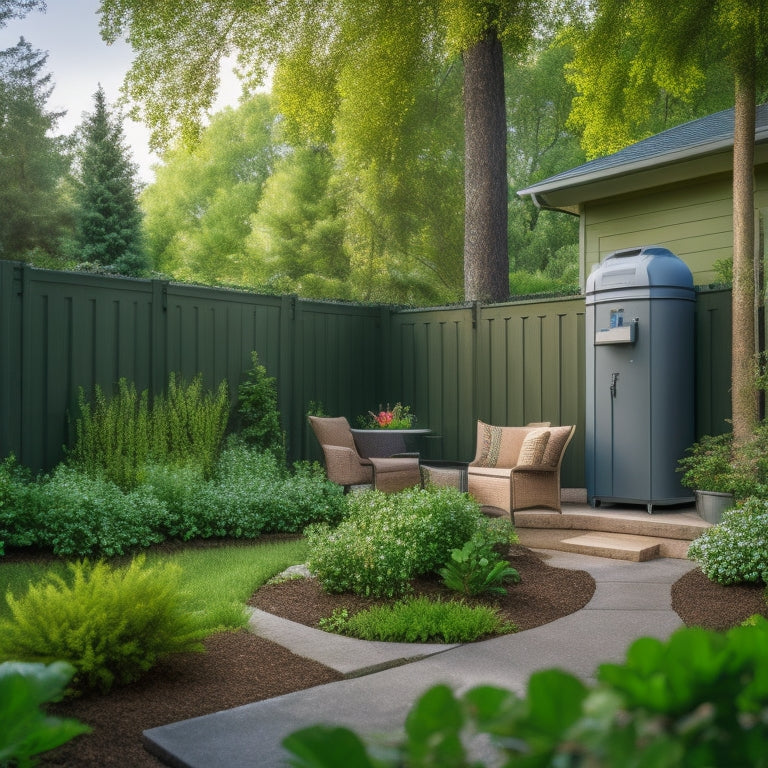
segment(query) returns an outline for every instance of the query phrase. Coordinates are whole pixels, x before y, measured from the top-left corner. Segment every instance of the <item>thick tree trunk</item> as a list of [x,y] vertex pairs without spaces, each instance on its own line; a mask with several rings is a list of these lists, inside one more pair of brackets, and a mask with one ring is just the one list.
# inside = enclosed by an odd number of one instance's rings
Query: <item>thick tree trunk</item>
[[465,300],[470,301],[497,302],[506,300],[509,295],[509,264],[507,238],[507,218],[508,192],[506,162],[506,119],[502,46],[495,32],[489,31],[485,38],[463,54],[464,71],[465,147],[465,215],[464,270]]
[[733,228],[732,351],[732,415],[735,444],[742,444],[750,437],[758,419],[758,404],[754,373],[755,339],[755,265],[754,194],[753,177],[755,130],[755,107],[756,93],[753,67],[751,72],[737,74],[734,119]]

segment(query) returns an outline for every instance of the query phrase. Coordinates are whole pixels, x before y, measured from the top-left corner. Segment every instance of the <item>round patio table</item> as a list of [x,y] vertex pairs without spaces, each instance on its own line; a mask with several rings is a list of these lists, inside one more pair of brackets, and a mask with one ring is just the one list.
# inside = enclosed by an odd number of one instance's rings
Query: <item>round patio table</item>
[[396,454],[411,453],[417,453],[415,446],[418,439],[431,433],[431,429],[351,429],[358,452],[362,458],[372,458],[389,457]]

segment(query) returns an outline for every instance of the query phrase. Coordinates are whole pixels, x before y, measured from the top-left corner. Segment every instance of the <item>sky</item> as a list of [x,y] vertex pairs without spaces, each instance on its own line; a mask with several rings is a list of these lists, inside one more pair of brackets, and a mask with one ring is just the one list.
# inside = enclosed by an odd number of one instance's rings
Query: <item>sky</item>
[[[67,114],[58,121],[57,132],[69,135],[82,121],[84,113],[93,111],[93,96],[99,84],[103,87],[109,107],[113,106],[120,96],[119,89],[133,58],[133,53],[129,45],[121,41],[109,46],[102,40],[99,32],[97,12],[100,0],[47,0],[47,10],[44,14],[37,10],[30,12],[24,19],[12,19],[0,31],[0,50],[14,46],[22,35],[36,49],[47,51],[49,55],[44,72],[52,74],[54,89],[46,107],[51,111],[66,110]],[[123,123],[123,131],[134,162],[139,166],[139,179],[147,184],[155,178],[150,166],[158,161],[158,157],[150,152],[148,143],[149,131],[142,125],[126,118]],[[219,109],[228,104],[237,105],[240,89],[235,77],[228,68],[222,74],[222,89],[213,110]]]

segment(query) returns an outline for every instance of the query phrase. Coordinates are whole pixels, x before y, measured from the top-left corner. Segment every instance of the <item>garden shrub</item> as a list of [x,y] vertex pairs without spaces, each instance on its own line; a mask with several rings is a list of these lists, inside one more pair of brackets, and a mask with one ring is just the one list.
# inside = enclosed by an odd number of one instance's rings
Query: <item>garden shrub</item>
[[279,463],[273,454],[254,450],[238,441],[230,441],[220,458],[214,478],[206,482],[189,473],[178,476],[165,468],[154,467],[148,473],[148,483],[166,506],[165,535],[182,539],[220,537],[255,538],[264,533],[300,533],[309,523],[319,521],[338,522],[347,507],[343,491],[338,485],[328,482],[321,467],[305,463],[296,464],[292,472]]
[[76,442],[68,455],[69,462],[93,476],[102,475],[126,490],[132,488],[144,481],[146,465],[151,462],[180,466],[191,464],[199,468],[206,477],[211,475],[219,455],[228,418],[229,404],[226,382],[222,382],[215,394],[205,391],[199,374],[187,385],[170,373],[166,395],[157,395],[150,404],[148,390],[138,393],[134,384],[120,378],[115,396],[108,399],[99,385],[95,387],[93,404],[89,403],[81,387],[79,394],[79,415],[75,423]]
[[284,464],[286,459],[285,446],[285,434],[281,427],[276,384],[276,379],[268,375],[265,367],[258,363],[258,354],[254,350],[251,355],[252,359],[252,367],[246,376],[246,380],[238,386],[238,407],[239,424],[238,435],[247,445],[258,450],[272,453],[280,464]]
[[5,547],[24,547],[34,545],[38,540],[37,526],[37,518],[34,495],[34,486],[31,482],[31,473],[16,461],[15,457],[12,453],[0,463],[0,555],[5,554]]
[[124,554],[135,548],[145,547],[163,540],[162,523],[166,515],[165,507],[148,486],[140,486],[126,493],[117,484],[98,476],[91,476],[71,466],[59,465],[50,476],[38,485],[36,492],[38,542],[51,548],[56,555],[83,557],[93,555],[111,556]]
[[11,619],[0,620],[0,660],[15,660],[46,663],[56,659],[72,663],[77,671],[74,682],[76,688],[107,691],[115,684],[125,684],[137,679],[163,656],[173,653],[202,650],[201,639],[205,633],[199,617],[188,608],[186,596],[180,591],[180,569],[170,564],[145,565],[144,556],[138,556],[126,568],[113,568],[103,562],[92,564],[86,560],[70,564],[71,580],[52,573],[39,583],[31,585],[26,595],[18,598],[9,593],[5,596],[11,612]]
[[474,642],[480,637],[502,634],[515,631],[514,626],[500,618],[497,609],[486,606],[470,606],[458,601],[434,601],[424,597],[399,601],[393,605],[374,606],[342,621],[337,620],[332,626],[342,634],[360,639],[390,642],[453,643]]
[[413,489],[394,494],[369,491],[348,496],[349,514],[334,530],[327,525],[313,526],[307,529],[310,552],[308,565],[327,591],[389,597],[405,593],[410,579],[436,570],[449,556],[452,549],[460,546],[471,537],[481,523],[480,507],[473,499],[453,488]]
[[33,757],[51,750],[69,741],[78,735],[91,731],[90,727],[74,719],[49,716],[43,708],[47,703],[60,700],[75,671],[74,667],[64,662],[55,662],[49,665],[37,663],[5,662],[0,665],[0,761],[0,766],[34,766]]
[[362,738],[347,728],[316,725],[290,734],[282,744],[308,768],[335,768],[342,753],[346,768],[383,768],[399,766],[576,766],[636,768],[697,768],[701,766],[768,766],[765,744],[768,739],[768,622],[760,616],[753,626],[734,628],[725,633],[692,628],[679,629],[666,641],[643,637],[630,646],[624,663],[600,665],[596,683],[587,685],[570,673],[554,668],[532,674],[524,698],[511,691],[491,686],[480,686],[458,695],[447,685],[436,685],[420,697],[407,716],[403,734],[382,750],[380,740],[368,748]]
[[516,583],[520,581],[519,573],[489,547],[472,539],[459,548],[452,550],[450,559],[439,571],[444,583],[451,589],[467,596],[474,596],[486,593],[506,594],[507,590],[503,585],[505,581]]
[[697,562],[704,574],[711,580],[724,585],[745,582],[763,582],[768,584],[768,500],[753,497],[748,499],[735,509],[724,512],[721,522],[709,528],[689,546],[688,557]]

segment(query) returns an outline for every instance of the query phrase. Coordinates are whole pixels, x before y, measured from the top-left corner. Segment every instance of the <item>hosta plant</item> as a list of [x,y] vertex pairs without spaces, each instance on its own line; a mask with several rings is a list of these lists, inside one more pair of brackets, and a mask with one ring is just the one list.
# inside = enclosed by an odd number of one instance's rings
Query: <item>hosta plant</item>
[[465,595],[472,596],[488,593],[497,594],[507,594],[504,582],[518,583],[521,575],[507,561],[503,560],[487,546],[474,540],[469,540],[460,548],[452,550],[450,560],[438,571],[445,584],[451,589]]

